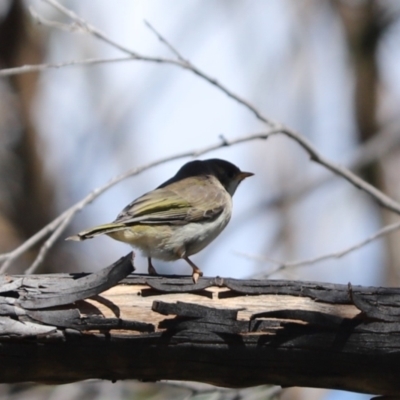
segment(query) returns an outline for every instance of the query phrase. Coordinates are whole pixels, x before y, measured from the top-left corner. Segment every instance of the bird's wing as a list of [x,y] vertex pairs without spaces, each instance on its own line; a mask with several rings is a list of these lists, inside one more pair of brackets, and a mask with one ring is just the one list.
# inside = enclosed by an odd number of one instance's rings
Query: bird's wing
[[[162,188],[157,189],[142,196],[130,203],[118,216],[115,222],[127,224],[162,224],[183,225],[192,222],[210,221],[218,217],[227,205],[227,193],[215,178],[206,177],[208,178],[197,179],[197,184],[191,184],[185,185],[174,183]],[[177,189],[179,186],[179,193]]]

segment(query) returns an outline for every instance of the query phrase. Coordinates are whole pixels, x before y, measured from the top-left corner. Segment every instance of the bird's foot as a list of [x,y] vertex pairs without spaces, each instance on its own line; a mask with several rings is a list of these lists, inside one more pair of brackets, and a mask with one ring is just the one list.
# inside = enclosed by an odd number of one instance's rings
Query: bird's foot
[[194,269],[192,274],[192,278],[195,285],[196,284],[199,278],[203,276],[203,272],[199,269]]
[[154,276],[158,276],[158,274],[156,270],[153,266],[152,266],[148,268],[148,274]]
[[148,260],[148,274],[154,276],[158,276],[158,274],[156,270],[152,264],[150,257]]
[[187,261],[190,266],[191,266],[193,271],[192,274],[192,278],[195,285],[200,277],[203,276],[203,272],[186,256],[181,256],[183,259]]

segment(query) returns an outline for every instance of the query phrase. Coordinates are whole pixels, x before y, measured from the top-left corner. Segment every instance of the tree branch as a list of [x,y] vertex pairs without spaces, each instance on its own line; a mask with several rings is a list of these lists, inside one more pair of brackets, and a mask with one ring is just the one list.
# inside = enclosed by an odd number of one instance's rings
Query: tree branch
[[74,215],[72,213],[64,219],[53,232],[49,238],[42,246],[36,258],[29,268],[24,273],[28,275],[34,273],[43,261],[45,258],[48,252],[56,241],[63,233],[69,224]]
[[31,65],[26,65],[18,67],[1,69],[0,72],[0,77],[9,76],[42,71],[50,69],[57,69],[69,66],[84,65],[92,65],[108,63],[121,62],[131,61],[133,57],[118,57],[114,58],[93,58],[81,60],[73,60],[64,62],[56,63],[51,63]]
[[0,363],[8,367],[0,369],[0,383],[31,381],[35,382],[62,383],[94,378],[117,380],[123,379],[197,381],[227,387],[247,387],[264,384],[329,388],[387,395],[400,395],[400,340],[397,305],[400,301],[400,289],[285,281],[243,280],[224,278],[202,278],[194,285],[190,277],[157,277],[138,275],[127,276],[118,286],[113,286],[132,270],[130,254],[96,274],[65,274],[0,277]]

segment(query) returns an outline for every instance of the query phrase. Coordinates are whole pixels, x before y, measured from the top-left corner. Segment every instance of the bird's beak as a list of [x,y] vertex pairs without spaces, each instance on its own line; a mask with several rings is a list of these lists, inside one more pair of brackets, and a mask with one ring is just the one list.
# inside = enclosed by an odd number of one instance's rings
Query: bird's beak
[[239,182],[245,179],[246,178],[254,175],[254,173],[249,172],[245,172],[241,171],[238,175],[237,178]]

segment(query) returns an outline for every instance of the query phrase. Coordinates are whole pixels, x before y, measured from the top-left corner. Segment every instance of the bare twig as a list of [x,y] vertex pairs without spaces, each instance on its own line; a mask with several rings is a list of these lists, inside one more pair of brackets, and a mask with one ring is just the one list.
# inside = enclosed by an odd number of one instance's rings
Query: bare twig
[[284,128],[281,124],[274,121],[262,115],[260,111],[253,105],[238,95],[233,92],[214,78],[198,68],[182,56],[171,43],[156,30],[153,26],[146,22],[146,24],[152,32],[156,35],[158,39],[168,47],[177,57],[180,62],[180,66],[192,72],[200,77],[204,79],[211,84],[215,86],[229,97],[244,106],[254,114],[256,118],[263,122],[272,128]]
[[81,26],[76,23],[69,24],[65,24],[58,21],[54,21],[47,19],[42,16],[39,15],[31,5],[29,8],[29,12],[30,12],[32,17],[38,25],[42,25],[53,28],[56,28],[60,30],[71,32],[78,31],[79,29],[82,30]]
[[82,65],[91,65],[108,63],[130,61],[132,60],[132,57],[118,57],[114,58],[93,58],[81,60],[74,60],[58,63],[39,64],[33,65],[26,65],[17,67],[2,69],[0,71],[0,77],[29,73],[33,72],[37,72],[49,69],[57,69],[69,66]]
[[143,20],[146,25],[157,37],[177,58],[179,60],[189,65],[190,65],[190,62],[181,55],[179,51],[160,34],[147,20]]
[[57,239],[60,237],[67,227],[75,214],[71,212],[70,215],[65,217],[65,218],[54,231],[50,237],[46,241],[42,246],[36,258],[29,268],[24,273],[28,275],[34,273],[43,261],[49,251]]
[[[63,14],[67,16],[77,23],[89,33],[123,52],[128,54],[138,60],[151,62],[172,64],[188,70],[199,76],[222,91],[229,97],[241,104],[254,113],[257,118],[271,127],[276,128],[279,125],[263,116],[260,111],[255,108],[252,104],[231,91],[220,83],[214,78],[208,75],[190,63],[186,61],[154,57],[144,56],[128,48],[117,43],[105,34],[106,33],[101,32],[71,10],[63,6],[55,0],[42,0],[46,3],[54,7]],[[163,43],[167,43],[166,38],[162,38]],[[170,49],[174,47],[169,44]]]
[[307,139],[298,133],[287,128],[283,128],[281,132],[291,138],[307,151],[311,160],[323,166],[332,172],[346,179],[354,186],[367,193],[382,206],[400,215],[400,204],[388,196],[372,185],[365,181],[345,167],[336,164],[323,157]]
[[267,273],[260,274],[263,277],[269,277],[274,274],[291,268],[303,266],[309,266],[317,263],[323,261],[336,258],[337,259],[363,247],[368,244],[382,237],[400,229],[400,221],[395,223],[388,225],[361,241],[351,246],[336,252],[334,252],[311,258],[302,260],[298,260],[286,262],[281,262],[265,256],[239,252],[235,252],[240,256],[259,261],[269,262],[278,265],[277,268]]
[[63,14],[67,16],[81,27],[81,28],[97,38],[105,42],[127,54],[134,57],[138,56],[137,53],[118,43],[90,24],[71,10],[65,7],[58,2],[54,0],[42,0],[55,8]]
[[[400,121],[394,121],[384,129],[378,132],[371,138],[356,149],[345,164],[345,167],[353,171],[357,171],[385,157],[398,150],[400,146]],[[262,202],[256,210],[260,209],[263,210],[275,207],[286,201],[293,201],[297,200],[303,196],[311,194],[313,190],[319,188],[323,185],[331,182],[336,178],[341,177],[340,175],[330,174],[326,173],[319,177],[309,181],[292,185],[285,190]]]
[[390,224],[379,230],[365,239],[351,246],[340,251],[327,254],[319,256],[319,257],[286,263],[284,264],[288,267],[294,267],[298,266],[311,265],[316,263],[322,261],[332,258],[340,258],[380,238],[395,231],[400,229],[400,222],[395,222],[397,223]]

